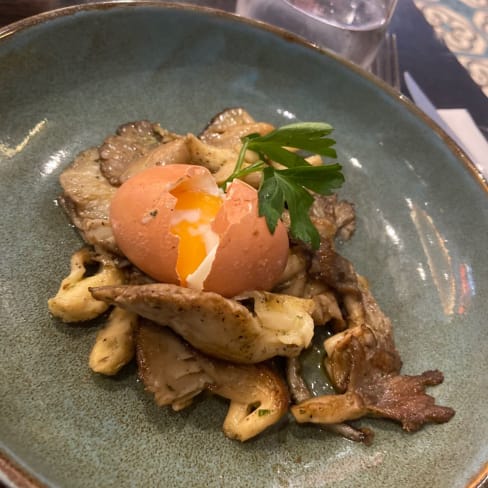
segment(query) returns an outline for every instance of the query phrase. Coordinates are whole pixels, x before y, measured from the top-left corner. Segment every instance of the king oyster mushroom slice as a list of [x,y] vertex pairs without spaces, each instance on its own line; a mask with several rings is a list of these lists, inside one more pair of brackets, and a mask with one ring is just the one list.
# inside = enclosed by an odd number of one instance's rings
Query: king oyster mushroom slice
[[157,283],[158,284],[115,286],[92,288],[91,292],[95,298],[131,311],[151,320],[163,326],[168,326],[197,349],[211,356],[239,363],[257,363],[276,356],[294,357],[310,344],[313,334],[314,324],[311,316],[314,306],[313,300],[262,292],[254,292],[245,296],[247,303],[253,302],[254,308],[253,313],[237,300],[225,298],[216,293],[199,291],[174,285]]
[[289,402],[288,390],[282,378],[275,373],[272,368],[264,364],[250,365],[238,365],[208,357],[195,350],[170,330],[146,320],[142,320],[136,336],[137,359],[140,377],[147,391],[153,392],[157,405],[171,405],[174,410],[181,410],[190,404],[193,398],[206,389],[231,401],[223,427],[226,436],[242,441],[250,439],[278,421],[286,414]]

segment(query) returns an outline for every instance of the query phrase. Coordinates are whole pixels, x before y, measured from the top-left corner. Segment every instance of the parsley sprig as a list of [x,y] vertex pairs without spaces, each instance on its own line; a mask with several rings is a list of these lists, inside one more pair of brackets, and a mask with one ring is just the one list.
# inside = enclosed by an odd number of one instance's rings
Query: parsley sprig
[[[317,122],[306,122],[285,125],[265,135],[253,134],[244,137],[242,147],[234,170],[223,184],[224,189],[230,181],[236,178],[242,178],[253,172],[262,171],[263,175],[258,193],[260,215],[265,217],[269,230],[273,233],[285,209],[290,213],[290,230],[293,237],[311,245],[313,249],[318,249],[320,242],[320,235],[309,217],[309,210],[315,198],[310,191],[323,195],[328,195],[341,186],[344,181],[341,165],[337,164],[314,166],[309,163],[301,153],[290,150],[291,149],[333,158],[338,157],[333,147],[335,140],[327,137],[334,129],[329,124]],[[251,165],[244,166],[246,150],[254,150],[260,158]],[[277,163],[285,168],[277,167],[272,163]]]

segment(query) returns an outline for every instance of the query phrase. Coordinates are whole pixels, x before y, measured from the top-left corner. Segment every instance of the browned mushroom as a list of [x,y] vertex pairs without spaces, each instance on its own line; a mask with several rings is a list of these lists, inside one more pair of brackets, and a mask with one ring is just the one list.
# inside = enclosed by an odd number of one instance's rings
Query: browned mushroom
[[272,368],[265,364],[247,365],[238,365],[208,357],[200,353],[187,344],[169,329],[161,327],[148,321],[142,321],[137,334],[137,356],[139,375],[148,391],[153,392],[157,405],[170,405],[177,411],[189,405],[194,397],[205,389],[230,400],[229,410],[224,422],[223,429],[226,436],[242,441],[250,439],[280,420],[287,411],[289,400],[286,384]]
[[262,292],[253,292],[242,299],[253,302],[253,312],[236,300],[225,298],[216,293],[199,291],[174,285],[157,283],[159,284],[133,285],[95,288],[91,290],[95,298],[131,311],[156,322],[162,326],[168,326],[199,350],[211,356],[239,363],[257,363],[276,356],[295,356],[310,344],[313,335],[314,323],[310,314],[315,306],[313,300]]

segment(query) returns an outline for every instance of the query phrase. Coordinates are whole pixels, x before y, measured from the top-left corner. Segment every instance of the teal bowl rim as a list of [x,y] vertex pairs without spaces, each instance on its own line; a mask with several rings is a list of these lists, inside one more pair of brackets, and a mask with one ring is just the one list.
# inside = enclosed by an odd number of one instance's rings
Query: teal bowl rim
[[332,58],[360,76],[364,77],[402,104],[407,110],[421,119],[441,138],[455,156],[481,185],[484,191],[488,194],[488,180],[459,146],[441,127],[414,104],[407,96],[396,90],[385,82],[366,70],[329,50],[307,40],[286,30],[261,21],[246,18],[237,14],[213,8],[196,5],[163,1],[145,0],[125,0],[121,1],[103,1],[64,7],[35,15],[18,21],[0,28],[0,43],[23,30],[56,18],[72,15],[81,11],[104,10],[123,8],[154,7],[164,9],[174,9],[203,12],[209,14],[238,21],[271,32],[289,42],[295,42],[322,54]]
[[[233,13],[213,8],[189,4],[149,0],[104,1],[69,6],[41,13],[15,22],[0,28],[0,44],[26,29],[51,20],[72,15],[82,11],[107,10],[125,8],[156,7],[154,8],[196,11],[241,22],[268,31],[289,42],[297,43],[329,57],[342,64],[354,73],[367,79],[400,103],[409,111],[421,119],[442,139],[453,154],[480,185],[488,197],[488,181],[471,160],[450,136],[435,122],[422,111],[407,97],[371,73],[327,49],[319,46],[301,37],[281,28],[259,21],[243,17]],[[0,482],[7,482],[17,488],[45,488],[45,484],[38,480],[35,476],[0,449]],[[488,461],[477,473],[473,475],[465,488],[488,488]]]

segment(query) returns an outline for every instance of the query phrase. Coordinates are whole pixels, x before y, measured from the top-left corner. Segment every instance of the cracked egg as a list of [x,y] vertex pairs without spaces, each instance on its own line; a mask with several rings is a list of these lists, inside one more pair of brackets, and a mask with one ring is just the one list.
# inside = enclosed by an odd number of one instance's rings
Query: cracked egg
[[176,164],[150,168],[136,175],[124,183],[116,192],[111,202],[110,217],[116,242],[120,249],[130,261],[148,275],[160,282],[177,284],[195,289],[215,292],[227,297],[251,290],[270,290],[282,274],[288,257],[288,238],[285,226],[280,221],[272,235],[268,229],[265,219],[258,216],[258,194],[254,188],[239,180],[235,180],[230,184],[226,193],[219,189],[212,175],[206,168],[194,165]]

